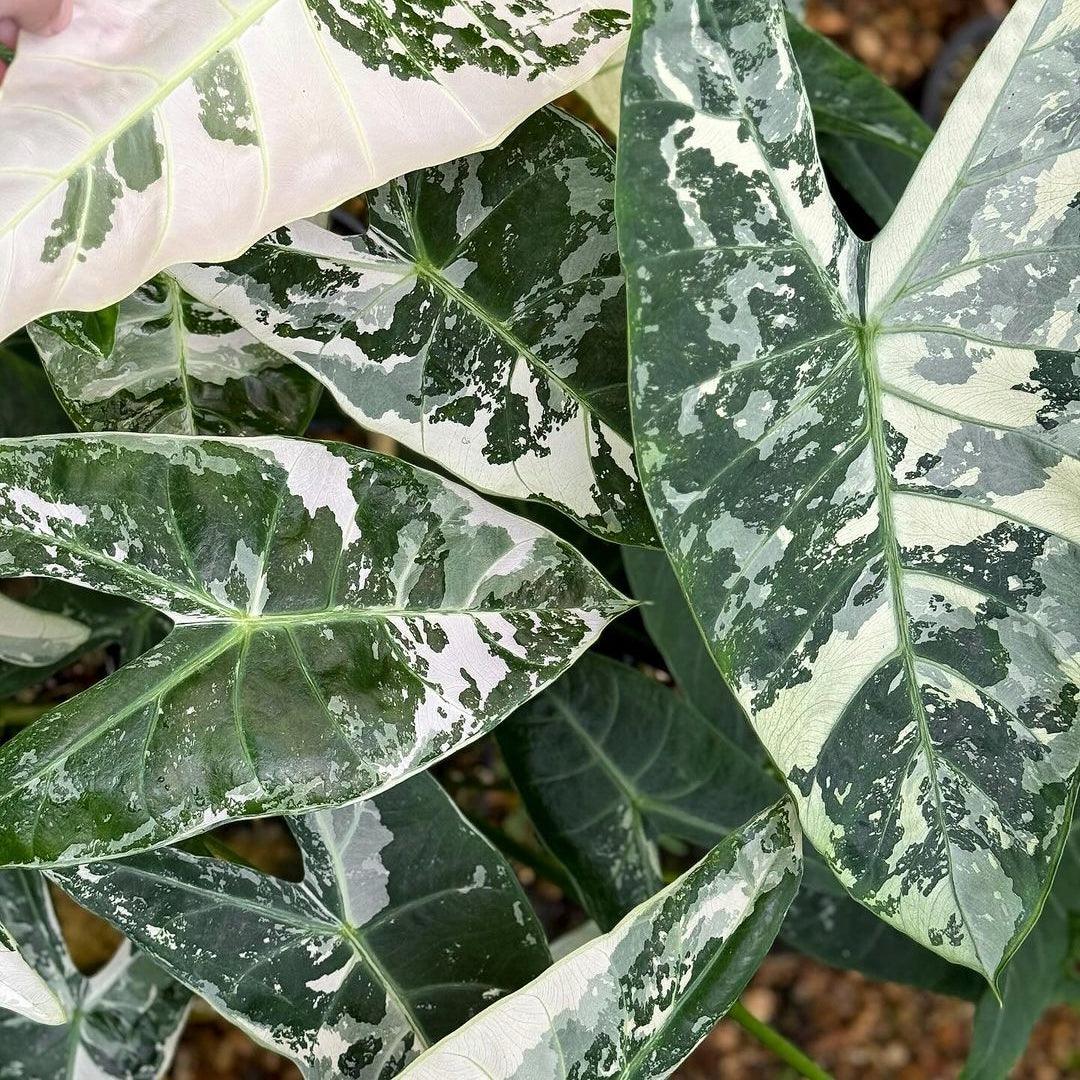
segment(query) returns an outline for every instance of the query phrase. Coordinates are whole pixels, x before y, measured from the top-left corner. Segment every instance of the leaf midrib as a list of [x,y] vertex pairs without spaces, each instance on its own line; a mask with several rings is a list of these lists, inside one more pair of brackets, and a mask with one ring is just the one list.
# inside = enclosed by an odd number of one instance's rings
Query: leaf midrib
[[858,333],[859,355],[867,397],[867,413],[875,475],[875,502],[878,508],[882,554],[889,583],[897,642],[897,652],[901,661],[913,716],[917,723],[919,748],[924,756],[931,783],[937,827],[943,838],[949,888],[975,956],[982,962],[978,952],[978,940],[969,923],[966,909],[957,892],[957,880],[953,864],[951,835],[945,815],[937,765],[937,752],[934,746],[915,664],[917,657],[911,637],[904,587],[904,570],[897,537],[892,502],[893,485],[882,408],[884,395],[874,343],[877,334],[863,324]]

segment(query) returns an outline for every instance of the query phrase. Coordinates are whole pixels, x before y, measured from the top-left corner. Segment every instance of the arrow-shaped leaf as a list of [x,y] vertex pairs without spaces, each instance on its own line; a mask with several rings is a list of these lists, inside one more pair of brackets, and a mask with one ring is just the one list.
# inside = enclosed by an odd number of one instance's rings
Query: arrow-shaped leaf
[[801,834],[786,801],[747,823],[678,881],[632,911],[616,928],[575,950],[519,992],[494,1005],[415,1061],[402,1075],[410,1080],[547,1080],[653,1080],[670,1075],[732,1005],[773,942],[801,875]]
[[11,574],[46,575],[138,599],[172,616],[176,628],[159,646],[40,719],[0,749],[0,860],[17,864],[64,864],[146,849],[204,831],[219,821],[347,803],[393,784],[488,730],[570,664],[625,603],[576,552],[539,527],[492,507],[473,494],[403,462],[346,446],[280,439],[219,440],[157,436],[89,435],[0,442],[0,564]]
[[260,1042],[295,1061],[313,1079],[386,1080],[422,1049],[448,1034],[496,998],[525,984],[551,963],[543,932],[507,862],[466,822],[434,779],[422,774],[367,802],[289,820],[304,859],[305,874],[299,883],[272,878],[243,866],[169,849],[57,873],[57,881],[81,903],[117,925],[169,971]]
[[519,121],[589,76],[621,42],[628,16],[620,2],[581,5],[564,0],[401,1],[391,9],[370,0],[145,1],[134,19],[129,4],[107,0],[77,7],[72,25],[57,38],[26,37],[5,82],[0,111],[0,338],[47,312],[68,309],[95,310],[120,300],[168,265],[192,260],[232,258],[273,228],[325,210],[396,176],[498,143]]
[[300,434],[306,428],[318,399],[319,386],[285,357],[261,344],[219,311],[191,299],[168,274],[160,274],[114,308],[91,314],[69,312],[48,316],[28,328],[59,398],[80,429],[155,432],[166,434]]
[[673,836],[708,848],[778,797],[781,789],[756,764],[670,689],[626,666],[595,655],[587,655],[554,684],[500,726],[497,737],[515,783],[544,842],[570,872],[592,916],[602,928],[611,928],[630,910],[663,887],[655,841],[660,836]]
[[79,972],[69,956],[58,925],[44,878],[33,872],[7,871],[0,873],[0,916],[17,931],[24,949],[46,981],[59,1015],[50,1017],[50,1027],[11,1013],[0,1013],[0,1080],[155,1080],[168,1070],[186,1018],[191,993],[125,942],[104,969],[88,979]]
[[410,175],[379,190],[370,203],[370,229],[362,236],[343,238],[305,221],[272,234],[230,265],[174,267],[173,272],[188,292],[232,317],[274,351],[288,356],[321,380],[359,424],[399,440],[485,492],[552,503],[601,536],[629,544],[655,539],[632,461],[626,379],[625,299],[614,221],[614,155],[595,132],[562,113],[548,109],[534,117],[495,150]]
[[806,832],[857,900],[942,955],[994,978],[1037,917],[1067,834],[1078,755],[1080,472],[1075,411],[1080,273],[1075,57],[1080,41],[1080,14],[1061,0],[1020,0],[969,80],[873,251],[853,236],[827,195],[807,104],[778,5],[767,0],[642,0],[626,72],[620,160],[620,236],[630,284],[632,379],[639,461],[658,528],[713,652],[795,795]]

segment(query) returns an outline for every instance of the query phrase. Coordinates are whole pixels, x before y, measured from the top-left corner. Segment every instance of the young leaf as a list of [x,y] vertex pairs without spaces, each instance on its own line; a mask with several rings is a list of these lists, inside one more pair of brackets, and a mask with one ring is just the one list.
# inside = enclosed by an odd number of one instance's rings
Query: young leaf
[[5,80],[0,114],[0,282],[0,337],[52,310],[95,310],[116,302],[173,262],[232,258],[256,240],[286,223],[318,213],[361,191],[413,170],[497,144],[522,119],[588,77],[622,41],[628,18],[622,3],[581,5],[561,0],[526,0],[522,3],[409,0],[392,11],[362,0],[243,0],[239,2],[144,0],[135,19],[127,3],[107,0],[77,8],[72,25],[59,37],[26,37]]
[[822,160],[843,187],[879,226],[886,224],[932,137],[931,129],[905,100],[860,63],[796,19],[787,18],[788,33],[812,110]]
[[550,961],[544,933],[509,865],[463,818],[435,780],[424,773],[369,801],[289,820],[304,859],[304,879],[297,883],[271,878],[242,866],[168,850],[56,873],[57,881],[81,903],[116,924],[170,972],[261,1043],[296,1062],[308,1078],[379,1080],[394,1075],[413,1056],[462,1024],[498,996],[519,988],[546,968]]
[[20,594],[21,603],[47,618],[58,617],[84,625],[89,633],[77,646],[43,666],[31,667],[0,661],[0,699],[9,698],[21,690],[44,682],[50,675],[74,662],[87,652],[108,646],[115,646],[118,661],[122,663],[134,658],[162,639],[169,626],[169,621],[153,609],[118,597],[95,593],[65,582],[36,579],[26,595]]
[[517,711],[498,730],[499,745],[541,838],[572,876],[590,914],[604,930],[614,926],[629,910],[662,888],[655,841],[658,836],[674,836],[709,848],[779,796],[781,790],[758,766],[671,690],[627,666],[589,654],[542,694]]
[[626,602],[574,551],[537,526],[492,507],[471,493],[397,460],[344,446],[275,438],[223,440],[142,435],[87,435],[0,442],[0,563],[11,573],[50,576],[138,599],[168,614],[177,625],[159,646],[44,716],[0,749],[0,860],[9,864],[59,865],[142,850],[204,831],[220,821],[344,804],[391,785],[484,733],[576,659]]
[[151,1080],[162,1077],[170,1066],[186,1017],[191,995],[146,957],[134,952],[126,941],[105,968],[87,979],[75,967],[64,944],[43,877],[32,872],[10,871],[0,873],[0,915],[19,930],[19,938],[48,982],[53,999],[63,1008],[48,1027],[12,1013],[0,1014],[0,1080]]
[[632,911],[615,929],[593,940],[560,961],[523,990],[494,1005],[418,1059],[401,1076],[414,1080],[531,1080],[538,1077],[583,1080],[644,1080],[668,1076],[733,1004],[772,943],[801,874],[801,835],[786,801],[766,811],[732,835],[682,878]]
[[0,662],[26,667],[41,667],[57,662],[83,645],[90,636],[90,628],[64,615],[37,610],[0,593]]
[[263,345],[221,313],[188,297],[172,277],[162,273],[114,308],[91,314],[68,312],[47,316],[28,328],[60,401],[81,430],[152,431],[165,434],[301,434],[306,428],[319,398],[319,385],[281,355]]
[[323,382],[348,414],[367,428],[393,437],[488,494],[548,501],[605,538],[627,543],[656,542],[632,462],[626,379],[625,298],[614,225],[614,155],[595,132],[563,113],[548,109],[534,117],[495,150],[413,174],[376,192],[370,203],[370,230],[345,239],[304,221],[264,239],[227,266],[178,266],[172,271],[191,294],[228,314],[266,345],[296,361]]
[[976,1009],[970,1054],[962,1074],[963,1080],[1006,1080],[1028,1045],[1032,1029],[1042,1013],[1053,1004],[1060,1002],[1080,1004],[1080,973],[1077,969],[1080,916],[1080,826],[1074,825],[1052,888],[1039,921],[1010,964],[1002,982],[1000,1004],[989,991],[985,991]]
[[1067,833],[1078,752],[1075,716],[1080,668],[1076,495],[1080,481],[1074,412],[1080,208],[1076,203],[1075,51],[1080,45],[1080,15],[1060,0],[1020,0],[960,95],[873,252],[852,235],[830,200],[814,146],[810,114],[778,7],[764,0],[643,0],[628,55],[620,152],[620,235],[628,274],[635,423],[640,467],[659,531],[716,659],[794,794],[808,835],[857,899],[946,958],[995,978],[1037,916]]

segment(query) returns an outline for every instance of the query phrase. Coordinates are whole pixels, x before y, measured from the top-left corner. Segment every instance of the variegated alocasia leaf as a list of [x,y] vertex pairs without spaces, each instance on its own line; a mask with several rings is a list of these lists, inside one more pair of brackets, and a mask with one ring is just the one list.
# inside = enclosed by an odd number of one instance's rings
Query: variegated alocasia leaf
[[419,1058],[401,1075],[412,1080],[651,1080],[669,1076],[733,1004],[773,942],[801,875],[801,834],[786,800],[744,825],[679,880],[632,911],[617,927],[569,954],[524,989],[496,1004]]
[[301,434],[306,428],[319,398],[319,385],[285,357],[257,341],[222,313],[187,296],[172,277],[162,273],[118,305],[97,313],[65,312],[48,316],[27,328],[58,396],[80,429],[155,432],[165,434]]
[[[804,24],[791,11],[787,21],[792,47],[813,113],[819,149],[834,177],[879,226],[887,221],[931,138],[931,129],[905,100],[864,66]],[[625,50],[620,50],[577,93],[611,132],[619,131],[621,80]]]
[[592,918],[605,930],[615,925],[627,912],[662,888],[656,839],[668,835],[709,848],[782,794],[778,784],[671,689],[624,665],[591,653],[499,727],[497,736],[512,777],[542,840],[569,872]]
[[173,262],[231,258],[278,226],[331,208],[354,194],[415,170],[496,144],[522,119],[585,79],[621,44],[628,17],[624,0],[583,5],[562,0],[401,1],[390,8],[370,0],[188,0],[104,0],[77,6],[71,26],[55,38],[25,36],[5,81],[0,109],[0,338],[51,310],[96,310],[118,301]]
[[0,873],[0,1031],[4,1022],[3,1011],[9,1010],[39,1025],[62,1025],[68,1021],[70,1004],[54,947],[61,937],[46,893],[31,873],[10,871]]
[[239,865],[169,849],[55,873],[57,881],[82,904],[116,924],[170,972],[261,1043],[296,1062],[306,1077],[322,1080],[388,1080],[415,1055],[461,1025],[495,999],[524,985],[551,963],[544,933],[508,863],[466,822],[435,780],[424,773],[366,802],[288,820],[305,862],[300,883],[276,879]]
[[625,296],[615,234],[613,154],[596,133],[562,112],[545,109],[494,150],[410,175],[377,191],[370,200],[370,229],[362,236],[343,238],[304,221],[269,236],[231,264],[175,267],[172,272],[191,295],[223,311],[272,349],[296,361],[327,385],[344,410],[366,428],[389,435],[487,493],[549,502],[604,537],[626,543],[656,542],[632,460],[626,372]]
[[120,597],[97,593],[64,582],[37,579],[21,584],[18,600],[49,620],[54,616],[86,626],[87,636],[68,652],[56,656],[49,662],[40,666],[28,667],[0,660],[0,699],[11,697],[19,691],[43,682],[52,674],[74,662],[82,655],[96,649],[108,647],[119,664],[138,656],[162,639],[169,627],[169,621],[152,608]]
[[962,91],[886,229],[871,247],[856,239],[830,200],[814,144],[813,124],[778,5],[767,0],[642,0],[625,72],[618,211],[629,284],[633,402],[640,467],[659,531],[714,655],[796,798],[806,832],[856,899],[943,956],[995,978],[1037,916],[1067,834],[1080,736],[1075,720],[1080,672],[1080,531],[1076,361],[1080,275],[1076,56],[1080,47],[1080,11],[1061,0],[1020,0]]
[[31,871],[0,871],[0,917],[16,930],[25,951],[47,983],[60,1012],[49,1027],[13,1013],[0,1013],[0,1080],[157,1080],[169,1069],[187,1014],[191,993],[126,941],[103,969],[90,978],[81,974],[70,958],[57,923],[44,877]]
[[65,615],[39,610],[16,601],[0,593],[0,662],[26,667],[40,667],[49,665],[72,653],[86,642],[90,635],[89,627]]
[[0,749],[0,862],[23,865],[65,864],[142,850],[206,830],[219,821],[347,803],[391,785],[484,733],[568,666],[626,603],[577,553],[543,529],[491,506],[473,494],[403,462],[346,446],[285,439],[209,439],[144,435],[86,435],[0,442],[0,564],[8,574],[45,575],[137,599],[171,616],[176,626],[160,645],[33,723]]

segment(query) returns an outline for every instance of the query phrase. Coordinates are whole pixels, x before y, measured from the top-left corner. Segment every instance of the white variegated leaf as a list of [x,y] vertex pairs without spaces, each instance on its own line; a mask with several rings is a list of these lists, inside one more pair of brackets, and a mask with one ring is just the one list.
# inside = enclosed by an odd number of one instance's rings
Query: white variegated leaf
[[611,931],[592,940],[560,960],[528,986],[491,1007],[422,1056],[401,1075],[413,1080],[660,1080],[670,1074],[730,1008],[772,944],[802,874],[801,837],[791,806],[786,799],[736,831],[683,877],[634,909]]
[[52,1009],[46,1025],[13,1013],[0,1014],[0,1080],[158,1080],[168,1070],[186,1019],[191,993],[125,941],[107,965],[91,977],[82,975],[69,957],[43,876],[30,871],[4,871],[0,873],[0,917],[15,929],[24,950],[48,985]]
[[87,641],[91,632],[89,627],[62,614],[39,610],[16,601],[0,593],[0,661],[24,667],[42,667],[47,666],[72,653]]
[[139,600],[171,616],[175,628],[160,644],[86,691],[51,710],[0,748],[0,863],[24,865],[66,864],[142,850],[204,831],[222,820],[342,805],[392,785],[487,731],[566,668],[627,603],[574,550],[540,527],[491,506],[474,494],[399,460],[340,445],[284,439],[211,439],[146,435],[85,435],[0,441],[0,566],[10,575],[47,576]]
[[433,777],[424,773],[366,802],[289,820],[305,864],[301,882],[272,878],[244,866],[169,849],[54,873],[55,879],[83,905],[113,922],[162,966],[262,1044],[291,1059],[311,1080],[388,1080],[421,1051],[461,1025],[495,999],[524,985],[551,963],[543,932],[509,864],[466,822]]
[[1080,477],[1077,352],[1080,335],[1080,93],[1080,11],[1071,0],[1019,0],[950,111],[889,224],[871,247],[854,238],[830,200],[814,144],[811,114],[777,3],[767,0],[641,0],[626,71],[620,155],[620,240],[628,270],[635,429],[643,479],[659,530],[711,649],[796,798],[806,832],[856,899],[939,954],[995,979],[1038,915],[1067,834],[1080,749]]
[[231,4],[212,0],[76,0],[73,24],[56,38],[24,36],[0,97],[0,338],[44,313],[65,309],[96,310],[118,301],[168,265],[191,260],[232,258],[279,225],[317,213],[393,177],[497,143],[524,117],[588,77],[620,43],[628,19],[623,1],[580,5],[563,0],[450,0],[237,0]]
[[551,503],[597,534],[624,543],[656,543],[632,460],[626,380],[625,293],[614,232],[614,155],[594,131],[554,108],[534,116],[498,148],[396,180],[370,197],[370,228],[363,236],[341,237],[305,221],[280,230],[230,264],[173,267],[172,272],[188,292],[230,316],[270,348],[293,359],[328,387],[345,411],[365,427],[396,439],[487,493]]
[[302,434],[318,402],[319,386],[285,357],[262,344],[217,309],[195,302],[168,274],[161,274],[116,306],[97,313],[66,312],[48,316],[28,328],[57,395],[80,429],[154,432],[165,434]]

